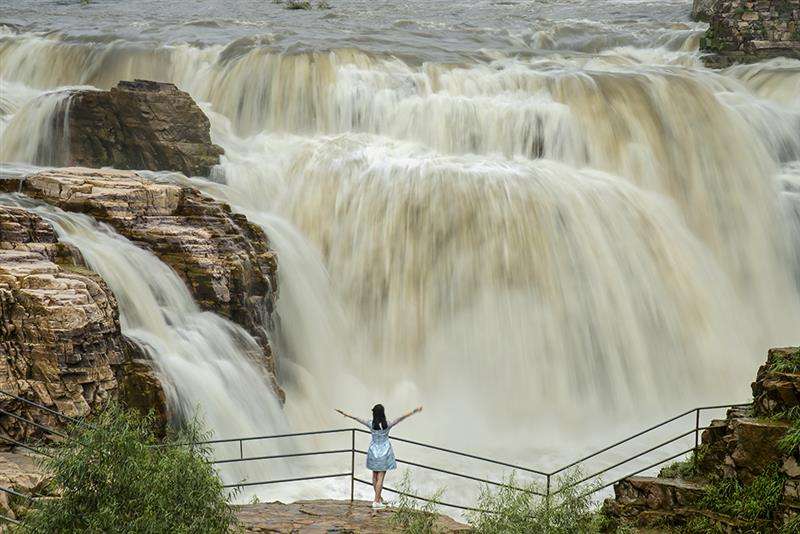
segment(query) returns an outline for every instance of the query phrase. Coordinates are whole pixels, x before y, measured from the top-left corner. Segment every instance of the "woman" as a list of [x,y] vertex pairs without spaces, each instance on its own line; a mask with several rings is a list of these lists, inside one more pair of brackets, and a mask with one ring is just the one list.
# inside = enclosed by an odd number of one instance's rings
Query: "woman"
[[371,442],[367,454],[366,467],[374,472],[372,478],[375,495],[372,506],[374,510],[385,508],[381,495],[385,475],[387,470],[396,469],[396,462],[391,444],[388,437],[390,429],[408,417],[422,411],[421,406],[389,423],[387,421],[383,405],[377,404],[372,409],[372,422],[348,414],[339,409],[335,410],[342,415],[357,421],[371,429]]

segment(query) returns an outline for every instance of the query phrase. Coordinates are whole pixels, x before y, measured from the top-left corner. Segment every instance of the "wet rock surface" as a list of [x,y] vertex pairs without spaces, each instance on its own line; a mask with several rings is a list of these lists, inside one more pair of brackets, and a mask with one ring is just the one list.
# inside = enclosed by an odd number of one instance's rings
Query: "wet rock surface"
[[[118,374],[124,364],[140,356],[138,349],[121,334],[116,299],[103,280],[85,266],[79,252],[74,248],[59,242],[51,226],[39,217],[20,208],[0,206],[0,390],[28,399],[71,417],[85,416],[119,393]],[[52,428],[63,428],[65,421],[46,411],[0,394],[0,408]],[[18,442],[43,437],[44,431],[5,415],[0,415],[0,433]],[[166,410],[165,405],[155,401],[150,407],[163,414]],[[142,364],[141,374],[152,374],[146,364]]]
[[276,256],[261,228],[247,221],[244,216],[232,213],[228,205],[208,198],[194,189],[170,183],[155,182],[131,171],[64,168],[39,172],[21,179],[7,180],[0,182],[8,191],[18,191],[69,211],[86,213],[112,226],[117,232],[154,253],[183,279],[200,307],[226,317],[239,324],[255,338],[259,346],[251,356],[267,371],[276,391],[282,396],[275,377],[275,363],[267,334],[277,297],[277,267]]
[[[710,26],[701,42],[701,50],[711,54],[707,61],[710,67],[724,67],[734,63],[748,63],[778,57],[800,58],[800,0],[719,0],[715,2],[697,1],[694,6],[701,13],[710,13],[707,17]],[[704,12],[700,4],[709,5]]]
[[[720,532],[776,532],[800,513],[800,450],[787,451],[779,442],[796,423],[797,410],[800,405],[800,373],[794,372],[800,365],[800,348],[770,349],[767,361],[759,370],[752,387],[754,398],[752,406],[729,409],[725,419],[712,421],[702,435],[702,441],[696,456],[697,464],[688,480],[662,477],[631,477],[615,484],[615,497],[606,501],[603,510],[609,517],[640,527],[664,526],[683,528],[692,520],[700,518],[717,526]],[[769,481],[777,480],[783,485],[779,504],[772,512],[772,517],[758,519],[726,516],[709,509],[701,500],[711,486],[722,481],[734,481],[745,489],[769,472],[777,475]]]
[[[288,534],[323,533],[357,533],[370,534],[399,533],[403,531],[391,525],[392,510],[388,509],[377,511],[371,509],[371,503],[364,501],[354,501],[318,500],[314,501],[302,501],[290,504],[277,502],[246,505],[237,507],[237,515],[245,532],[256,533],[284,533]],[[471,532],[471,528],[445,516],[439,516],[435,532],[450,533]]]
[[170,170],[190,175],[208,175],[212,166],[218,164],[223,149],[210,141],[210,122],[188,93],[181,91],[173,84],[141,80],[120,82],[109,91],[79,90],[71,95],[66,121],[68,129],[68,164],[95,167],[110,166],[121,169]]

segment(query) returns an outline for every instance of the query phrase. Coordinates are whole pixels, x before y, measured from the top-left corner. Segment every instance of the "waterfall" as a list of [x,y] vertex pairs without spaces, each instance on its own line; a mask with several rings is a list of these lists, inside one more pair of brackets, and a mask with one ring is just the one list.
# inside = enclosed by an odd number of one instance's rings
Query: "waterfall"
[[[18,196],[2,195],[0,202],[23,207],[39,215],[52,225],[61,240],[78,248],[89,266],[103,278],[118,300],[122,333],[137,343],[151,357],[168,399],[171,412],[182,419],[197,417],[211,429],[215,438],[243,437],[282,432],[288,428],[280,403],[262,373],[247,355],[260,351],[255,340],[242,328],[214,313],[201,311],[178,275],[152,253],[136,246],[109,227],[83,214],[71,213]],[[225,483],[267,480],[287,471],[284,465],[255,462],[246,464],[223,464],[220,472]],[[259,442],[246,445],[246,455],[276,451],[276,445]],[[216,446],[215,456],[219,458],[239,457],[239,448],[237,443],[227,446]]]
[[[211,119],[213,140],[227,150],[211,181],[160,173],[157,177],[189,183],[228,203],[266,229],[279,257],[280,300],[274,337],[291,426],[298,428],[333,424],[331,405],[354,410],[382,400],[392,408],[423,401],[431,417],[418,421],[419,433],[431,436],[439,422],[457,414],[463,426],[442,438],[456,444],[468,439],[475,449],[501,447],[522,434],[533,448],[550,439],[538,430],[550,422],[557,432],[584,431],[708,401],[728,402],[747,398],[746,383],[768,346],[795,343],[800,304],[797,286],[797,227],[792,210],[794,163],[800,158],[798,62],[778,61],[720,71],[703,69],[694,48],[697,36],[682,28],[683,45],[647,49],[611,48],[592,55],[515,55],[494,52],[479,60],[451,63],[416,61],[350,49],[283,54],[257,38],[203,46],[114,42],[94,43],[23,34],[0,38],[0,77],[36,94],[79,83],[107,89],[121,79],[148,78],[173,82],[196,98]],[[33,142],[43,137],[25,122],[12,134]]]

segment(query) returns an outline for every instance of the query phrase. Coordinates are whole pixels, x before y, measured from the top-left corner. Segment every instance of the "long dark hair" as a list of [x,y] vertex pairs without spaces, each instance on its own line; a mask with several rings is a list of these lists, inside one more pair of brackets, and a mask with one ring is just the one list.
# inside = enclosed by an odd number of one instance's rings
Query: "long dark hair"
[[374,430],[387,429],[388,425],[385,414],[384,408],[382,404],[376,404],[372,409],[373,418],[372,423],[372,427]]

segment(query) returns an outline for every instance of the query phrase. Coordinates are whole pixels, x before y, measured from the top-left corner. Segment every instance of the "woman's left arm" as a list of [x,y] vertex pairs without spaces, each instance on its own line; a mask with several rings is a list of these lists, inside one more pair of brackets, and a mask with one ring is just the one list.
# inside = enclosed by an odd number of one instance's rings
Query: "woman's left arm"
[[371,428],[370,424],[367,420],[356,417],[336,408],[335,411],[346,417],[354,420],[360,423],[369,428]]
[[413,415],[422,411],[422,405],[409,412],[403,415],[389,423],[389,428],[394,427],[402,421]]

